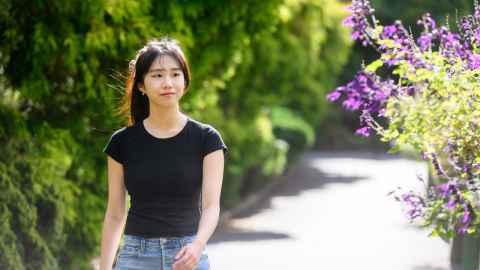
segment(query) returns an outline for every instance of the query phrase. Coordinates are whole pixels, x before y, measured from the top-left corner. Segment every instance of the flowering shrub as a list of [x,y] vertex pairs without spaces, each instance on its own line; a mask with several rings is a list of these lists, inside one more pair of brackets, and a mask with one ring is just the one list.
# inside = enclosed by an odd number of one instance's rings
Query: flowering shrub
[[[367,136],[374,132],[380,135],[383,141],[390,142],[394,145],[392,151],[397,151],[401,145],[410,144],[427,160],[431,162],[438,178],[424,193],[409,192],[401,194],[394,192],[395,198],[406,204],[408,218],[432,229],[432,235],[448,238],[452,237],[457,233],[474,233],[479,229],[480,219],[478,215],[479,206],[478,191],[480,175],[480,7],[476,1],[474,14],[462,18],[457,22],[458,34],[451,30],[449,26],[438,26],[427,12],[418,22],[424,29],[417,39],[398,21],[391,25],[383,25],[374,17],[372,9],[368,0],[354,0],[349,8],[351,15],[345,19],[344,24],[352,28],[352,38],[359,41],[366,46],[371,46],[380,53],[380,57],[360,70],[352,81],[333,90],[326,98],[332,102],[343,98],[342,105],[349,110],[359,111],[361,127],[355,132],[360,135]],[[385,65],[391,72],[383,76],[377,75],[377,70]],[[379,125],[378,118],[388,119],[386,126]]]

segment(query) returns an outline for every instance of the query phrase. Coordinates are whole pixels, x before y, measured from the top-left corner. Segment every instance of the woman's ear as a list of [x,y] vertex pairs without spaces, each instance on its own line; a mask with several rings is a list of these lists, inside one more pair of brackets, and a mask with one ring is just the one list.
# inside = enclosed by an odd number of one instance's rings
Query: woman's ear
[[144,87],[143,83],[138,83],[138,89],[142,92],[144,92]]

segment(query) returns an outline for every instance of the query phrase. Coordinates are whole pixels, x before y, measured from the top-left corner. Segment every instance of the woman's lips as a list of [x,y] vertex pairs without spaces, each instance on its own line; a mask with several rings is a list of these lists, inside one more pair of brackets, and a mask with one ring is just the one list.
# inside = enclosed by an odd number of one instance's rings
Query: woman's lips
[[163,96],[170,96],[176,94],[172,92],[168,92],[170,93],[166,93],[160,94]]

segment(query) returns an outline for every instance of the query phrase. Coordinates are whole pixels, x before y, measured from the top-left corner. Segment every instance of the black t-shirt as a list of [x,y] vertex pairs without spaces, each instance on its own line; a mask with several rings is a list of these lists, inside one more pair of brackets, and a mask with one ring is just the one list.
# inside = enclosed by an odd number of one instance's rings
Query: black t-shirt
[[216,150],[223,149],[225,154],[228,150],[219,132],[211,126],[188,117],[187,123],[177,135],[167,138],[158,138],[150,134],[145,128],[142,121],[115,131],[103,151],[117,161],[123,164],[125,186],[131,198],[131,204],[128,215],[124,234],[138,235],[146,237],[163,237],[192,235],[197,232],[201,208],[201,193],[204,156]]

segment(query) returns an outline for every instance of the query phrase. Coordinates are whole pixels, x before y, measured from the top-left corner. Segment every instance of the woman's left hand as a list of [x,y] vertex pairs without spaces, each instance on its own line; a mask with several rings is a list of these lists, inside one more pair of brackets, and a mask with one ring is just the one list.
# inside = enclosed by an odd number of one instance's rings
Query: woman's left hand
[[193,270],[197,265],[200,259],[204,246],[203,244],[195,240],[193,242],[185,246],[179,251],[175,257],[176,261],[173,265],[173,270]]

